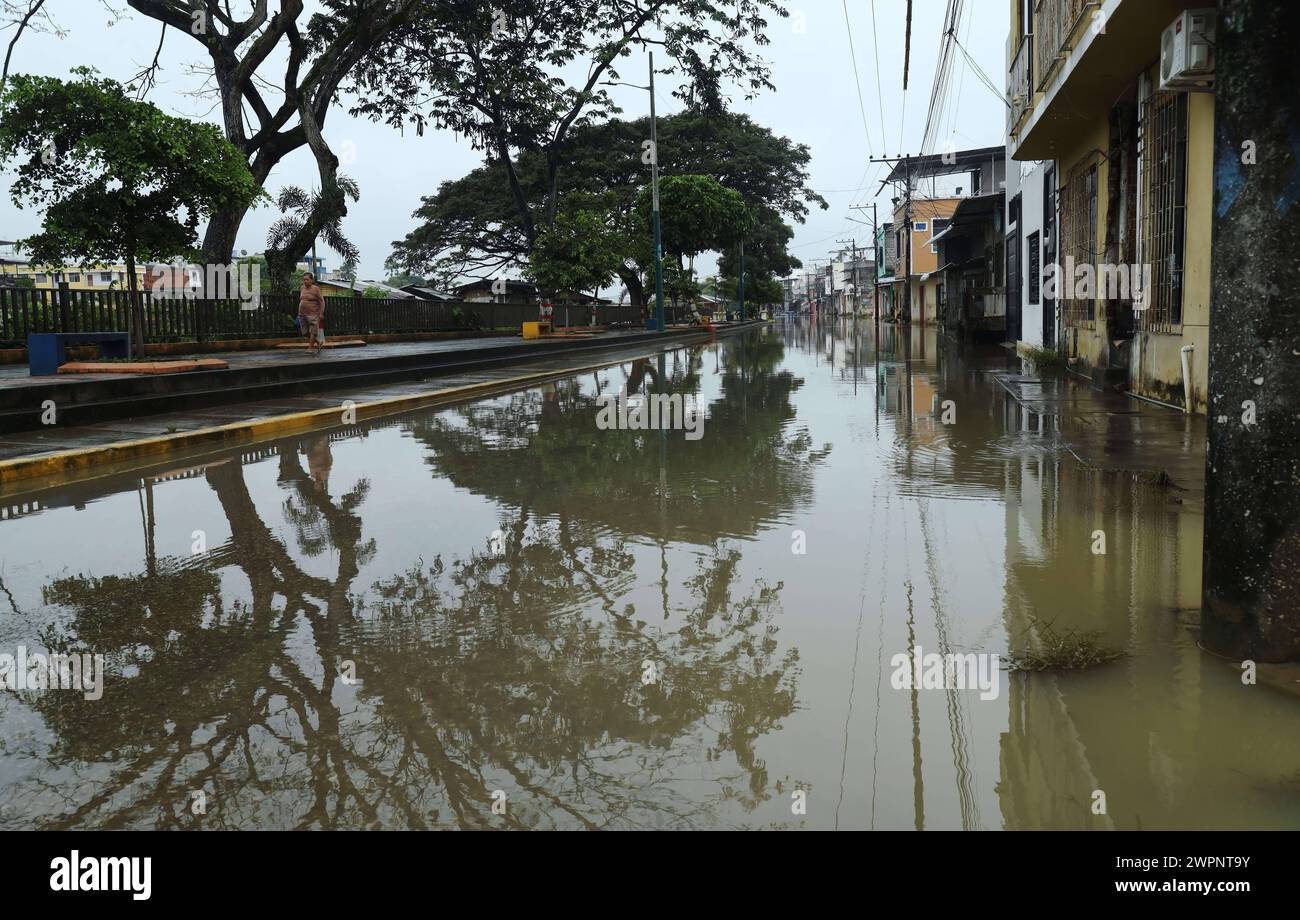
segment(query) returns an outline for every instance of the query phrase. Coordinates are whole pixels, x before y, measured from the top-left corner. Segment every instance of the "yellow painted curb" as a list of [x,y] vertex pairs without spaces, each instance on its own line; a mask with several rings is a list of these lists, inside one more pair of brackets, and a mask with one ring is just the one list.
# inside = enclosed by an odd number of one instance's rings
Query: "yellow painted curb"
[[[344,402],[337,408],[314,410],[236,423],[228,425],[68,451],[41,456],[0,461],[0,488],[25,480],[82,473],[98,468],[162,456],[173,452],[202,447],[222,448],[278,438],[309,430],[344,426],[342,413],[351,408],[356,422],[384,417],[438,404],[456,402],[498,391],[505,392],[623,364],[638,358],[626,357],[588,365],[502,379],[353,405]],[[672,344],[689,344],[693,339],[681,339]],[[117,471],[107,470],[103,476]]]

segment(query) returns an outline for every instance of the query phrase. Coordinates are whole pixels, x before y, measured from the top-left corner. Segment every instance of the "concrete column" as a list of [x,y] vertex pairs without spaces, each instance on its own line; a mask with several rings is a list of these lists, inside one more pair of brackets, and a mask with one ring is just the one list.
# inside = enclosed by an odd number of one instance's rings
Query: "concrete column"
[[1206,516],[1203,640],[1209,650],[1235,658],[1267,662],[1300,661],[1300,52],[1300,19],[1294,6],[1269,0],[1219,0],[1216,94],[1215,212],[1213,219],[1213,287],[1210,313],[1209,434]]

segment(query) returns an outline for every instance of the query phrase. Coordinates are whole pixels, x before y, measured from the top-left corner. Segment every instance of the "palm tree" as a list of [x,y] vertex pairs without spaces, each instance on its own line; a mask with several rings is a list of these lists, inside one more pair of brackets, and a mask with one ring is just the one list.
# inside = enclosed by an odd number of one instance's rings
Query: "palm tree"
[[[282,188],[276,199],[276,204],[284,214],[268,230],[267,244],[268,255],[273,251],[281,251],[290,246],[295,238],[303,233],[313,213],[318,212],[322,204],[321,192],[314,190],[310,193],[296,186]],[[350,281],[354,280],[360,254],[359,249],[342,234],[342,214],[321,224],[318,235],[328,247],[342,258],[339,274]],[[340,191],[355,203],[359,200],[359,185],[349,177],[340,174],[336,180]],[[314,268],[317,264],[315,236],[311,242],[312,264]]]

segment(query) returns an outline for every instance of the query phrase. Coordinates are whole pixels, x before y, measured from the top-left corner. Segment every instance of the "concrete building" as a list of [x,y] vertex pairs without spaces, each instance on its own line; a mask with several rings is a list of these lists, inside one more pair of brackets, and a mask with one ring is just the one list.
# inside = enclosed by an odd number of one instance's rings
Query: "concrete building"
[[1007,286],[1008,261],[1005,254],[1007,240],[1004,236],[1005,193],[1000,191],[961,199],[947,225],[931,240],[938,253],[939,268],[933,275],[923,275],[920,282],[926,286],[934,276],[938,281],[936,298],[938,318],[945,328],[963,336],[1005,341],[1008,331]]
[[880,223],[876,233],[875,309],[882,318],[894,316],[895,307],[895,271],[898,258],[896,238],[891,221]]
[[940,315],[940,298],[943,292],[938,249],[933,239],[943,231],[964,198],[993,194],[1003,190],[1006,182],[1006,150],[1004,146],[904,157],[895,164],[885,181],[895,186],[894,211],[890,220],[896,250],[893,287],[896,321],[921,325],[937,323]]
[[1057,349],[1058,299],[1044,295],[1042,280],[1043,267],[1057,263],[1058,239],[1056,164],[1053,160],[1014,162],[1014,132],[1021,127],[1035,97],[1030,86],[1030,65],[1034,52],[1033,13],[1040,0],[1014,0],[1007,49],[1008,143],[1008,154],[1013,160],[1008,165],[1006,195],[1008,337],[1023,351],[1034,348]]
[[855,315],[869,312],[871,308],[871,294],[875,273],[875,262],[867,256],[871,250],[863,248],[841,250],[831,262],[831,305],[836,315]]
[[960,198],[929,198],[915,197],[910,200],[900,200],[894,212],[892,223],[895,229],[897,255],[894,269],[895,283],[895,302],[902,312],[901,321],[925,325],[937,322],[939,310],[938,252],[932,241],[937,232],[942,232],[960,202]]
[[[1029,346],[1053,338],[1074,369],[1101,386],[1126,386],[1131,393],[1201,413],[1206,411],[1207,390],[1215,106],[1212,75],[1214,14],[1183,15],[1205,4],[1183,0],[1012,0],[1011,38],[1008,46],[1010,115],[1008,150],[1014,160],[1029,167],[1017,177],[1018,189],[1008,200],[1008,226],[1015,225],[1016,250],[1008,256],[1022,282],[1024,312],[1017,301],[1010,308],[1018,340]],[[1188,49],[1190,70],[1169,70],[1174,82],[1161,79],[1162,33],[1176,28],[1173,44]],[[1060,322],[1049,322],[1045,310],[1056,310]]]
[[504,281],[498,282],[488,279],[484,279],[462,285],[456,289],[455,293],[460,300],[469,303],[489,303],[530,304],[536,302],[537,288],[530,283],[514,281]]
[[1057,344],[1057,298],[1050,296],[1042,283],[1044,266],[1055,264],[1057,259],[1057,206],[1055,162],[1010,163],[1008,171],[1005,211],[1007,271],[1008,337],[1020,347],[1055,349]]

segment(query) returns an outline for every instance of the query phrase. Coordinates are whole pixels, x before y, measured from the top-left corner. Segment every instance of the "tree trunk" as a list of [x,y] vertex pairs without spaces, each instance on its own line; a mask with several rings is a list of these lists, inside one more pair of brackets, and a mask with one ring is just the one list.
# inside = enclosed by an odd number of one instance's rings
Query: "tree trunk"
[[339,185],[337,172],[339,161],[325,142],[308,99],[300,105],[300,119],[310,148],[317,162],[321,183],[321,193],[314,198],[312,209],[293,238],[281,250],[267,250],[266,257],[274,291],[287,290],[287,282],[299,260],[305,258],[309,251],[314,252],[316,241],[325,226],[346,216],[348,212],[346,197]]
[[633,270],[622,270],[617,273],[628,290],[629,299],[634,307],[643,308],[645,304],[644,288],[639,273]]
[[135,244],[133,237],[128,236],[126,243],[126,251],[125,260],[128,279],[128,307],[131,319],[130,355],[140,360],[144,355],[143,313],[136,274],[136,264],[134,252]]
[[248,209],[229,208],[215,213],[211,216],[205,235],[202,248],[205,260],[211,265],[228,264],[233,261],[233,256],[237,234]]

